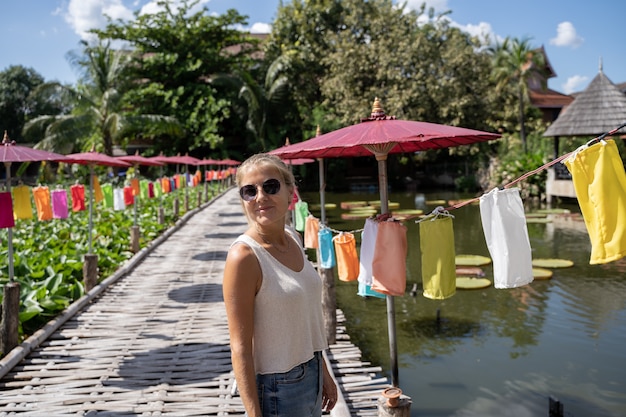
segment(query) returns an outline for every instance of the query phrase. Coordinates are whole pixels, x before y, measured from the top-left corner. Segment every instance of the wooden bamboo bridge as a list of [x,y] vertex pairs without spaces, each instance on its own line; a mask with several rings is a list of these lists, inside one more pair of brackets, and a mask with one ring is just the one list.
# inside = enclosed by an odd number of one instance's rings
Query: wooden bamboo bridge
[[[70,307],[62,314],[0,360],[0,416],[203,416],[244,415],[244,409],[235,387],[230,355],[229,340],[221,287],[224,264],[229,245],[248,225],[241,211],[236,191],[231,189],[199,208],[189,212],[173,227]],[[381,375],[381,368],[362,361],[360,350],[351,343],[343,325],[343,313],[338,309],[337,341],[325,355],[332,367],[342,395],[331,416],[378,416],[377,404],[382,390],[390,385],[388,379]]]

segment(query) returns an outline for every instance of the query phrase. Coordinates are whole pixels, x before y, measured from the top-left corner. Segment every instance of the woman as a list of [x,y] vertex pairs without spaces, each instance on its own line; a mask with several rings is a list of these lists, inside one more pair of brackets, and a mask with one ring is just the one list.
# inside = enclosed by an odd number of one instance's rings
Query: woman
[[244,211],[248,219],[249,229],[237,238],[230,248],[225,265],[223,290],[230,335],[233,368],[239,391],[248,417],[320,417],[323,409],[329,410],[334,407],[337,397],[337,389],[320,352],[327,348],[321,305],[321,279],[307,258],[295,235],[285,224],[295,186],[293,174],[278,157],[267,154],[258,154],[249,158],[238,168],[236,179]]

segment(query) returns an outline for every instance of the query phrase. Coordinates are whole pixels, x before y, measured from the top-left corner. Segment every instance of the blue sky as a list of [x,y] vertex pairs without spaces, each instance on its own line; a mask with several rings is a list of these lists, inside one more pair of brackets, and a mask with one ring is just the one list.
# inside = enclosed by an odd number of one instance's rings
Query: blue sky
[[[601,61],[605,75],[615,83],[626,82],[626,30],[620,20],[626,15],[626,0],[597,0],[593,2],[586,0],[428,0],[428,4],[438,10],[452,10],[450,17],[455,24],[473,34],[488,34],[501,39],[507,36],[531,39],[531,45],[544,47],[557,77],[549,80],[549,87],[564,93],[582,91],[598,72]],[[21,65],[33,68],[47,80],[75,82],[75,75],[66,58],[67,51],[79,49],[79,42],[89,28],[102,27],[104,23],[103,13],[118,18],[131,18],[134,10],[150,11],[154,4],[148,0],[3,0],[0,4],[0,71],[11,65]],[[200,0],[213,13],[222,13],[231,7],[248,16],[248,29],[254,32],[269,31],[280,0]],[[422,0],[409,0],[406,7],[419,8]]]

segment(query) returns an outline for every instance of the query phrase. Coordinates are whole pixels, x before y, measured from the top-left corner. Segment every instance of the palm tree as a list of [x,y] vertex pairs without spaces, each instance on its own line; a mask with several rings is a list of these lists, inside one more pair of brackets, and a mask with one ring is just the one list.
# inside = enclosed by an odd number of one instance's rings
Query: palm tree
[[123,72],[130,61],[130,56],[126,51],[114,50],[107,43],[90,46],[83,42],[84,56],[69,55],[71,62],[81,70],[81,76],[76,88],[55,82],[43,84],[36,93],[44,97],[63,97],[69,99],[74,105],[70,113],[59,115],[48,115],[40,116],[26,123],[23,130],[25,137],[35,138],[39,140],[36,147],[62,153],[69,153],[81,149],[90,149],[94,146],[110,156],[113,152],[113,145],[121,144],[123,140],[136,135],[148,136],[159,135],[181,136],[182,128],[175,118],[159,115],[133,114],[131,110],[123,108],[123,96],[126,79]]
[[[286,74],[290,64],[289,59],[285,56],[280,56],[270,64],[265,75],[264,85],[260,86],[248,72],[239,72],[235,74],[221,74],[216,76],[211,80],[214,85],[224,84],[236,90],[238,98],[244,102],[245,106],[235,106],[235,110],[246,120],[246,129],[253,135],[255,142],[259,143],[263,151],[268,149],[268,135],[267,120],[271,113],[283,104],[289,93],[289,79]],[[279,143],[271,143],[272,147]]]
[[[545,58],[541,51],[531,46],[528,38],[520,39],[507,37],[502,43],[496,43],[495,47],[489,49],[493,58],[493,77],[496,84],[496,91],[500,92],[505,91],[507,87],[512,86],[517,94],[520,130],[520,137],[523,145],[523,149],[526,154],[527,148],[525,126],[525,99],[529,97],[529,80],[539,75],[543,74],[545,66]],[[545,77],[540,78],[545,84]]]

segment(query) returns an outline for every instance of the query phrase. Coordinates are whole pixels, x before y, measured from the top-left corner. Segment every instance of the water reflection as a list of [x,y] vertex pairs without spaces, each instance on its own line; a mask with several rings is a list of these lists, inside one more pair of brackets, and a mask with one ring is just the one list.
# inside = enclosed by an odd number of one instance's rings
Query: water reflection
[[[555,218],[550,224],[528,224],[533,258],[569,258],[575,263],[572,268],[555,269],[552,280],[538,281],[518,289],[496,290],[493,286],[484,290],[458,291],[456,295],[441,302],[422,297],[419,227],[412,221],[403,222],[408,228],[407,289],[417,286],[417,296],[396,297],[397,342],[400,370],[400,388],[413,399],[412,416],[546,416],[548,409],[548,398],[553,395],[562,401],[567,416],[626,416],[626,358],[623,348],[626,344],[626,259],[603,265],[589,265],[590,243],[582,219],[575,214],[567,218]],[[389,355],[385,300],[363,299],[356,295],[356,283],[337,282],[337,297],[340,308],[345,312],[349,334],[363,352],[364,359],[388,368]],[[472,205],[453,211],[456,254],[489,255],[481,226],[479,206]],[[427,212],[435,207],[427,204],[431,200],[464,198],[453,193],[439,193],[416,198],[416,194],[390,194],[390,200],[399,202],[401,208],[414,208],[416,204],[423,205]],[[364,222],[341,220],[341,209],[327,212],[330,226],[339,230],[360,230]],[[327,195],[327,202],[378,200],[377,194]],[[303,196],[310,204],[318,202],[316,193]],[[488,266],[483,268],[487,277],[492,279],[492,268]],[[575,203],[565,207],[576,213],[578,208]]]

